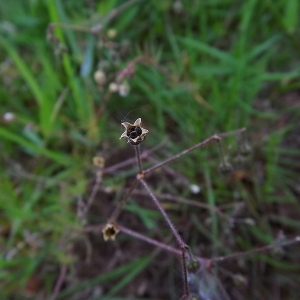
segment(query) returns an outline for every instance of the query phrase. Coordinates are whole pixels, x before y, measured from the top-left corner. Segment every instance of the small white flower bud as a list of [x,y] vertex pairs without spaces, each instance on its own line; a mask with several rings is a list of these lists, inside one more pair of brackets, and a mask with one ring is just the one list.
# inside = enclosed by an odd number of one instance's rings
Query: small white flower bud
[[119,95],[123,97],[125,97],[129,94],[130,88],[130,86],[126,83],[124,83],[120,85],[119,88]]
[[103,86],[106,82],[106,77],[105,73],[101,70],[97,70],[94,74],[94,79],[96,83],[100,86]]
[[111,83],[110,83],[109,87],[109,91],[113,93],[120,91],[119,90],[119,85],[114,82],[113,82]]
[[117,36],[117,31],[114,29],[112,28],[108,30],[107,33],[108,38],[113,39]]
[[196,194],[198,194],[201,190],[201,189],[198,185],[194,184],[192,184],[191,183],[190,188],[191,193]]
[[8,122],[12,122],[15,118],[15,114],[11,112],[6,112],[3,116],[4,121]]

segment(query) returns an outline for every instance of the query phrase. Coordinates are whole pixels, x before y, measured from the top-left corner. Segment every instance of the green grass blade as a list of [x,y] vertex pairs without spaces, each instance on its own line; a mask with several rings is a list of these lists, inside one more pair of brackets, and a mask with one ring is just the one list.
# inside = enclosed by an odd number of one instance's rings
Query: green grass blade
[[287,31],[290,32],[294,32],[298,26],[299,22],[299,16],[300,12],[299,7],[299,0],[288,0],[290,1],[286,1],[285,6],[284,20],[283,21]]
[[194,50],[198,50],[200,52],[218,60],[225,63],[225,61],[228,65],[235,66],[235,59],[228,53],[208,45],[200,41],[195,38],[187,37],[177,37],[178,41],[185,46]]
[[75,163],[73,159],[69,156],[58,152],[54,152],[45,148],[38,146],[37,146],[18,135],[15,134],[4,128],[0,128],[0,137],[8,141],[15,143],[24,148],[25,152],[27,150],[34,153],[37,155],[43,155],[62,165],[69,166],[73,165]]
[[131,271],[126,274],[127,275],[123,277],[123,279],[118,282],[110,291],[107,296],[112,296],[115,294],[124,287],[130,282],[141,272],[148,266],[152,259],[152,255],[148,257],[144,258],[136,267],[131,269]]
[[62,298],[73,294],[77,292],[104,282],[118,278],[120,276],[126,275],[129,272],[138,268],[139,270],[139,266],[143,265],[143,269],[151,260],[153,258],[148,256],[146,257],[145,257],[129,263],[113,270],[103,275],[101,275],[93,279],[80,284],[75,287],[68,289],[64,291],[59,294],[58,299],[62,299]]

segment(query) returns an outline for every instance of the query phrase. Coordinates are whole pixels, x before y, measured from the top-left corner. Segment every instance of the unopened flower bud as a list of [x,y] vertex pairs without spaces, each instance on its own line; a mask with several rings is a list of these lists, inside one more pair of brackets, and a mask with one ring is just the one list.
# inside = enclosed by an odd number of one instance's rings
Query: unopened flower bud
[[113,93],[115,93],[119,91],[119,85],[114,82],[113,82],[111,83],[110,83],[109,87],[109,91]]
[[107,32],[107,37],[111,39],[113,39],[117,36],[117,32],[116,29],[111,28],[111,30],[110,28]]
[[119,94],[120,96],[125,97],[127,96],[130,90],[130,86],[126,83],[122,83],[119,87]]
[[96,83],[100,86],[103,86],[106,82],[106,77],[105,73],[101,70],[97,70],[94,74],[94,79]]
[[198,194],[201,190],[201,189],[198,185],[194,184],[192,184],[191,183],[190,188],[191,193],[196,194]]
[[15,118],[15,114],[11,112],[6,112],[3,116],[4,121],[8,123],[13,121]]

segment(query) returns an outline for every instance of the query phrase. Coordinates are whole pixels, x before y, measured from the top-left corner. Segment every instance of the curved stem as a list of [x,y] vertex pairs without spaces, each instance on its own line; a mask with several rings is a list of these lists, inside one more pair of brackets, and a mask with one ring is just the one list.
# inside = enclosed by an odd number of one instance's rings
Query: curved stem
[[135,145],[134,147],[135,151],[137,164],[138,166],[139,174],[142,174],[142,169],[141,160],[140,149],[140,145]]
[[160,203],[151,190],[148,185],[142,177],[138,177],[139,180],[147,191],[149,193],[150,197],[153,201],[157,208],[160,212],[171,230],[176,240],[180,247],[181,253],[182,264],[183,278],[184,294],[185,296],[189,296],[189,289],[187,276],[186,255],[186,250],[187,246],[186,245],[180,236],[178,232]]

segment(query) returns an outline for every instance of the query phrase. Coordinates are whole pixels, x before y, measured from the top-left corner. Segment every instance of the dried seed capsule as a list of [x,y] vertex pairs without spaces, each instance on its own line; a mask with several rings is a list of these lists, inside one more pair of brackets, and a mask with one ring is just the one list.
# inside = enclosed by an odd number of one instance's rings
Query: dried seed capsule
[[120,123],[125,127],[125,130],[123,134],[121,135],[120,140],[121,138],[125,138],[133,145],[137,145],[141,143],[146,137],[149,132],[148,130],[142,127],[141,118],[139,118],[133,123],[135,124],[131,124],[127,122]]
[[102,230],[104,240],[106,241],[110,239],[113,240],[115,240],[117,233],[118,235],[119,230],[114,224],[110,223],[108,223]]

